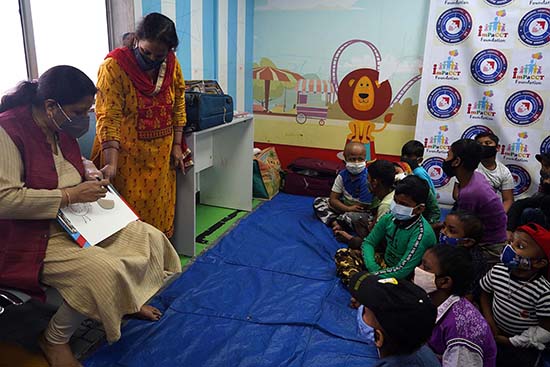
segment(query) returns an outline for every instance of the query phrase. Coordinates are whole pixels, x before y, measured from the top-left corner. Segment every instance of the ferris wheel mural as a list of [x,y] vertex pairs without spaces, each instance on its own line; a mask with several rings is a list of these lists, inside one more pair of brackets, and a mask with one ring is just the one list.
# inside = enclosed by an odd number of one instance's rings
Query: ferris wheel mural
[[[346,143],[351,141],[364,143],[367,153],[367,161],[372,161],[376,159],[374,143],[374,134],[383,131],[392,120],[393,113],[386,113],[393,105],[400,101],[407,92],[422,76],[418,75],[408,80],[405,84],[395,95],[392,100],[392,89],[389,81],[379,81],[379,71],[382,58],[379,51],[375,45],[367,40],[354,39],[346,42],[339,46],[333,56],[331,64],[331,83],[342,111],[352,119],[348,125],[350,131],[346,139]],[[346,49],[355,44],[364,44],[373,52],[375,69],[362,68],[351,71],[339,82],[338,67],[341,56]],[[382,127],[377,128],[373,120],[385,114]]]

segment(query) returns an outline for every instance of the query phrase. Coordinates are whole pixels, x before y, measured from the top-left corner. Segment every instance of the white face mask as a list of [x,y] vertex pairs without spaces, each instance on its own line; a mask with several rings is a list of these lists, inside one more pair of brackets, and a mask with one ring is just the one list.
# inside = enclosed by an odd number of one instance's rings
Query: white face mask
[[434,293],[437,289],[435,282],[436,277],[434,273],[427,272],[419,267],[415,268],[413,283],[425,290],[427,294]]
[[408,207],[400,204],[398,204],[394,201],[393,200],[390,206],[390,210],[394,217],[398,220],[404,221],[412,219],[414,217],[413,212],[415,208]]
[[346,162],[346,168],[351,174],[356,175],[360,173],[364,170],[366,166],[366,162],[364,161],[362,162]]

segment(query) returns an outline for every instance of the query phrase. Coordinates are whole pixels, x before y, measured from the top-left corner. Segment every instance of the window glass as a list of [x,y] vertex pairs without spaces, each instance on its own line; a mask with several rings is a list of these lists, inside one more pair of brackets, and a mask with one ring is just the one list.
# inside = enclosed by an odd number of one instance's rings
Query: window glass
[[20,81],[28,79],[27,74],[26,61],[25,56],[21,22],[20,18],[18,0],[2,0],[0,3],[0,34],[7,35],[3,37],[2,44],[4,52],[2,58],[2,66],[0,69],[0,96],[5,94],[9,90],[15,87]]
[[108,33],[105,0],[31,0],[31,5],[38,70],[39,75],[53,66],[65,64],[76,67],[85,72],[96,84],[97,78],[97,72],[101,63],[108,52]]

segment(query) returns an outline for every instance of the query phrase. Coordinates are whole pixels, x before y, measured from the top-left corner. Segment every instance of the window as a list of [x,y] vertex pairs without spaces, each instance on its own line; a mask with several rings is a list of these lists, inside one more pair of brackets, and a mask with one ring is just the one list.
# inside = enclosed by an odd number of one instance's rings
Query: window
[[76,67],[86,73],[95,83],[97,79],[97,72],[101,63],[109,50],[107,20],[105,0],[58,0],[52,1],[30,0],[37,62],[39,74],[54,66],[64,64]]
[[0,29],[4,35],[2,65],[0,73],[0,96],[17,85],[19,81],[37,78],[42,73],[53,66],[62,64],[75,66],[87,74],[96,83],[98,68],[109,50],[109,42],[106,0],[0,0]]
[[1,34],[5,35],[2,42],[4,51],[2,59],[2,66],[0,73],[0,96],[14,87],[19,82],[27,79],[27,71],[20,14],[18,0],[2,0],[0,4],[0,24]]

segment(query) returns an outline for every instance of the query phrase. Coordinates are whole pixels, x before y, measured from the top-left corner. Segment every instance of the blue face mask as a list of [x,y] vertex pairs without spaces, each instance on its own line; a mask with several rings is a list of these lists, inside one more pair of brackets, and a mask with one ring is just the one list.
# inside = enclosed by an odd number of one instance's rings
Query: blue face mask
[[447,236],[441,232],[440,231],[439,238],[439,244],[445,244],[453,246],[458,246],[462,244],[466,241],[470,240],[472,239],[466,238],[452,238]]
[[164,59],[160,60],[152,60],[144,55],[140,52],[138,47],[137,47],[133,49],[137,62],[140,68],[144,71],[146,71],[159,68],[164,61]]
[[402,221],[406,221],[411,219],[414,218],[413,212],[415,208],[409,207],[399,204],[398,204],[394,201],[393,200],[390,206],[390,210],[392,214],[397,220]]
[[531,270],[532,263],[530,258],[523,257],[517,254],[513,247],[509,244],[507,244],[502,251],[500,261],[510,270],[518,269],[523,270]]
[[367,325],[363,319],[363,313],[364,307],[362,304],[357,310],[357,323],[359,331],[359,334],[369,341],[375,342],[374,341],[374,330],[371,326]]

